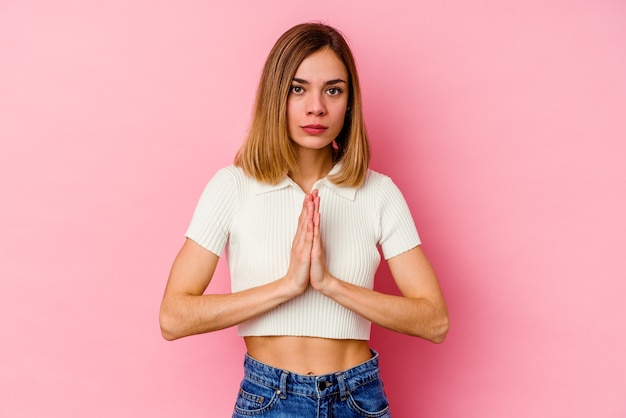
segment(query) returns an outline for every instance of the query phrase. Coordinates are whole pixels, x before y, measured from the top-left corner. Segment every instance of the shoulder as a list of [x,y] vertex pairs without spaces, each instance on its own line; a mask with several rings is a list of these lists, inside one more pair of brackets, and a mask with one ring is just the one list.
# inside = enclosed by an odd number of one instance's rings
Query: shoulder
[[232,200],[238,196],[245,180],[245,176],[240,168],[231,165],[217,169],[205,185],[201,197],[201,201],[215,201]]
[[390,179],[390,177],[384,174],[368,168],[366,177],[366,181],[380,181],[384,179]]
[[246,176],[241,168],[231,164],[232,165],[225,166],[218,169],[213,177],[224,178],[229,178],[233,179],[240,178]]
[[212,177],[209,183],[214,183],[226,185],[231,186],[241,186],[245,184],[250,182],[254,182],[255,180],[249,177],[244,173],[243,169],[234,165],[230,165],[219,168]]
[[219,190],[219,192],[229,196],[235,198],[241,202],[258,194],[259,190],[263,190],[267,185],[260,182],[246,173],[243,168],[234,165],[230,165],[218,169],[208,184],[208,188],[214,190]]
[[405,201],[403,193],[395,183],[390,176],[373,170],[369,169],[367,173],[366,178],[361,188],[361,194],[369,200],[376,202],[378,207],[384,207]]
[[391,187],[396,188],[396,187],[393,181],[389,176],[371,169],[368,169],[364,182],[360,187],[366,190],[377,190],[381,188]]

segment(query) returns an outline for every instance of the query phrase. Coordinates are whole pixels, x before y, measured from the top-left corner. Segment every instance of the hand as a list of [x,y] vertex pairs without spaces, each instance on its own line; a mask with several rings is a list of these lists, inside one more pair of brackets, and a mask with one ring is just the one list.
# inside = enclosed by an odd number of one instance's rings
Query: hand
[[321,235],[320,222],[320,214],[319,210],[320,204],[320,198],[318,194],[318,190],[314,190],[311,194],[314,209],[312,221],[313,221],[313,238],[311,254],[310,281],[311,286],[318,291],[322,291],[324,287],[328,284],[332,277],[328,271],[323,243]]
[[312,195],[307,194],[303,202],[302,210],[298,219],[298,226],[292,244],[289,267],[285,278],[291,283],[298,295],[305,291],[309,284],[310,279],[311,259],[311,254],[313,242],[314,228],[314,219],[315,205]]

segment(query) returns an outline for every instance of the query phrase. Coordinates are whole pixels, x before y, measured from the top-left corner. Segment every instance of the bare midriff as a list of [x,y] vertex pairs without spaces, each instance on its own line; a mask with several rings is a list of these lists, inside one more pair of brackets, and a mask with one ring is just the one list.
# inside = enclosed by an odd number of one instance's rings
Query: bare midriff
[[351,368],[371,359],[372,355],[366,340],[334,339],[311,337],[278,336],[253,336],[244,338],[248,353],[252,358],[276,368],[290,371],[294,373],[306,375],[316,375],[327,374]]

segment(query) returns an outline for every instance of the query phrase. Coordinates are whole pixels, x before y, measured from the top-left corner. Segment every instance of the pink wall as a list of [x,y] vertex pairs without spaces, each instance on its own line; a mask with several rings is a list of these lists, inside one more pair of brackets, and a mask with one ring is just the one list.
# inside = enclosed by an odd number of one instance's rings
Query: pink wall
[[[157,312],[165,280],[201,188],[217,168],[229,163],[245,132],[261,65],[276,37],[295,23],[316,19],[337,26],[348,35],[360,68],[374,153],[373,168],[390,174],[405,192],[450,305],[452,325],[448,340],[440,347],[375,328],[372,345],[384,354],[382,366],[395,417],[471,418],[584,417],[626,417],[626,323],[626,33],[626,4],[620,0],[430,1],[340,2],[329,0],[307,3],[289,1],[241,2],[69,1],[4,0],[0,4],[0,280],[0,417],[228,417],[239,380],[243,345],[232,330],[166,343],[159,335]],[[227,270],[221,265],[213,288],[228,291]],[[377,287],[394,292],[388,272],[382,270]]]

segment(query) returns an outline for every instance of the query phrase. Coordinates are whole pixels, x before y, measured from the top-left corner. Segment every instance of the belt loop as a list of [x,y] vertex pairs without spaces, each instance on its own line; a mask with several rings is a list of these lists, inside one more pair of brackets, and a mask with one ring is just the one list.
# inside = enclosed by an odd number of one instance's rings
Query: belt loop
[[345,377],[344,373],[338,373],[336,374],[340,392],[340,397],[341,401],[345,401],[350,393],[346,383]]
[[281,399],[286,399],[287,397],[287,382],[288,372],[287,372],[283,370],[280,377],[279,395]]

